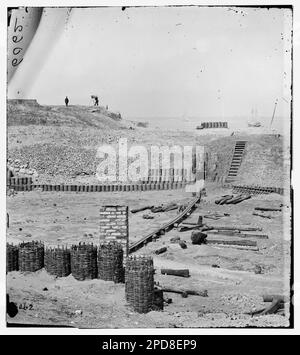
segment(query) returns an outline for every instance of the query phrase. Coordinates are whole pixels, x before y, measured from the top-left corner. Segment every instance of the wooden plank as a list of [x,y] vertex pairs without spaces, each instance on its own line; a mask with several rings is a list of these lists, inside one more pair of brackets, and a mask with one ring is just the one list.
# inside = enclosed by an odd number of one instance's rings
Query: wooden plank
[[210,246],[216,247],[219,248],[228,248],[241,250],[250,251],[259,251],[259,248],[254,246],[248,246],[234,245],[218,244],[211,244]]
[[265,211],[276,212],[280,212],[283,210],[280,208],[275,208],[259,207],[255,207],[255,210],[260,211]]
[[264,239],[269,239],[268,235],[262,234],[241,233],[237,232],[238,233],[234,233],[223,231],[216,232],[212,231],[208,231],[209,235],[214,235],[231,237],[246,238]]
[[235,240],[229,239],[231,238],[226,239],[223,237],[222,239],[218,238],[214,238],[214,237],[209,235],[206,240],[206,244],[220,244],[229,245],[248,246],[257,246],[257,242],[252,240],[246,240],[248,239],[241,240],[237,239]]
[[249,231],[262,231],[262,228],[257,227],[253,227],[235,226],[231,227],[227,226],[209,226],[216,230],[226,230],[230,231],[232,230]]

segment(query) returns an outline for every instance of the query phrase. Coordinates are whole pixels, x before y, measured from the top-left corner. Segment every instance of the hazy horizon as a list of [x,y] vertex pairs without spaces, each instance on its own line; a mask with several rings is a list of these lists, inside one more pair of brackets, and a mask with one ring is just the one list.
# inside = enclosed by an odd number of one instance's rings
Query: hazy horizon
[[120,7],[103,8],[73,8],[71,12],[66,8],[45,8],[41,23],[22,64],[9,85],[9,98],[36,98],[40,104],[64,104],[64,97],[69,96],[70,104],[91,105],[90,95],[95,94],[99,96],[100,104],[114,111],[119,111],[125,117],[221,117],[251,116],[251,109],[257,109],[260,116],[272,116],[275,100],[278,99],[276,116],[290,117],[291,53],[291,13],[289,9],[263,8],[211,7],[147,7],[127,8],[123,12]]

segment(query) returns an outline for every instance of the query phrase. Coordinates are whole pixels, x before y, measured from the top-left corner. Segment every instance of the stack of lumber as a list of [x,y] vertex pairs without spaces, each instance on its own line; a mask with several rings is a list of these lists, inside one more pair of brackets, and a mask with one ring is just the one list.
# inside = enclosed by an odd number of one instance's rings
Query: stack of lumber
[[276,214],[275,216],[272,214],[265,214],[265,212],[281,212],[282,210],[281,208],[277,208],[263,207],[255,207],[253,214],[255,216],[257,216],[268,219],[271,219],[276,217]]
[[221,205],[228,204],[237,204],[243,201],[251,198],[251,195],[245,195],[241,194],[239,195],[235,195],[237,196],[231,195],[227,195],[223,196],[215,201],[215,204]]

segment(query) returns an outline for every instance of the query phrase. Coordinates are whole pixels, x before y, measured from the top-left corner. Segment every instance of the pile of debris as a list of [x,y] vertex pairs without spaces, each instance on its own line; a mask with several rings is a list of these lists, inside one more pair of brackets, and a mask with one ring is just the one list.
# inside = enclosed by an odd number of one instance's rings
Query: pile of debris
[[[257,227],[239,226],[222,226],[203,224],[203,216],[199,215],[197,222],[185,221],[177,225],[177,230],[180,232],[192,231],[191,238],[192,244],[217,244],[221,246],[233,247],[240,249],[248,249],[258,251],[257,242],[251,239],[260,239],[258,240],[268,239],[268,235],[254,232],[262,232],[262,228]],[[180,237],[177,237],[175,242],[172,237],[171,243],[177,242],[180,243]],[[211,214],[207,216],[211,219]]]
[[30,163],[28,161],[26,164],[22,164],[21,161],[22,160],[17,159],[13,160],[15,159],[8,158],[7,163],[7,169],[10,173],[11,171],[11,176],[26,177],[30,176],[36,178],[38,177],[38,174],[36,170],[30,167]]
[[[177,206],[179,205],[175,203],[172,203],[168,204],[162,204],[158,206],[144,206],[136,209],[132,209],[131,212],[133,214],[144,211],[149,210],[153,213],[166,212],[173,210],[178,210],[180,206]],[[153,215],[149,214],[144,214],[142,217],[145,219],[153,219],[154,217]]]
[[253,311],[249,313],[246,313],[252,316],[256,316],[272,314],[276,314],[285,315],[285,311],[286,309],[285,304],[289,302],[289,298],[283,295],[263,295],[263,301],[267,303],[272,303],[267,306],[261,309]]
[[57,177],[58,175],[65,176],[75,176],[80,172],[85,172],[90,175],[95,173],[95,151],[79,147],[73,146],[70,144],[62,146],[48,143],[41,144],[39,143],[32,146],[25,146],[20,149],[16,149],[8,153],[11,159],[18,162],[14,169],[18,176],[23,172],[28,172],[28,168],[24,171],[21,161],[29,162],[37,170],[31,169],[34,173],[30,176],[34,176],[46,174],[52,177]]
[[[263,218],[270,219],[274,218],[277,216],[277,212],[282,212],[281,206],[280,208],[276,208],[262,207],[255,207],[254,210],[253,214],[254,216],[258,216]],[[266,214],[266,212],[273,212],[270,214]],[[276,212],[275,216],[274,213],[274,212]]]
[[243,201],[251,198],[251,195],[248,195],[240,194],[238,195],[225,195],[215,201],[215,204],[222,205],[227,204],[225,205],[233,204],[237,204]]

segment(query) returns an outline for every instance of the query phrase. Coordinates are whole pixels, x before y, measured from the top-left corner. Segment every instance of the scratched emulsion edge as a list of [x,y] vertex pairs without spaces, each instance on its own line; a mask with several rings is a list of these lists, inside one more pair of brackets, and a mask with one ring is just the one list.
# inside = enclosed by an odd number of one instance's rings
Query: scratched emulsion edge
[[[8,83],[8,99],[26,99],[30,98],[31,89],[34,85],[37,78],[44,65],[46,64],[51,54],[52,49],[58,42],[65,29],[65,26],[70,17],[70,9],[66,7],[67,8],[42,8],[42,14],[37,28],[28,48],[27,49],[22,61],[12,77]],[[11,24],[14,23],[12,18]]]
[[[15,73],[21,68],[24,57],[38,28],[42,14],[43,8],[38,7],[34,8],[22,7],[17,8],[7,8],[7,47],[6,51],[7,55],[6,74],[6,99],[9,99],[8,90],[9,84],[13,78]],[[15,304],[9,302],[7,279],[6,280],[6,318],[5,323],[8,328],[9,324],[7,320],[9,308],[13,307],[16,308]],[[8,144],[8,136],[7,127],[5,127],[6,133],[6,151]]]
[[27,8],[12,9],[8,9],[7,48],[7,82],[9,83],[13,77],[15,73],[22,64],[25,54],[36,32],[39,25],[42,14],[43,8],[39,7],[35,8]]

